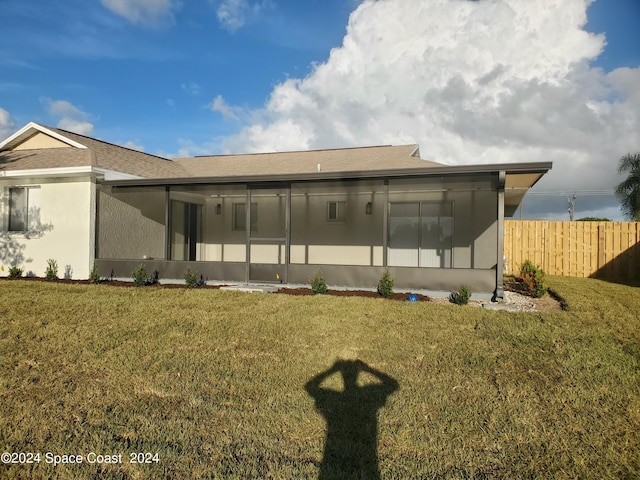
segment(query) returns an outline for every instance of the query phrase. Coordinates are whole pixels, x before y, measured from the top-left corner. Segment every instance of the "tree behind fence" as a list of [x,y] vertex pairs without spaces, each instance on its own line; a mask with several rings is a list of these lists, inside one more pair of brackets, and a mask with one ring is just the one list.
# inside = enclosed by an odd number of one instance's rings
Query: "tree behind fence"
[[613,280],[640,280],[640,222],[587,222],[506,220],[505,228],[504,254],[506,258],[505,267],[506,273],[517,274],[520,264],[527,258],[545,270],[550,275],[581,277],[595,277]]

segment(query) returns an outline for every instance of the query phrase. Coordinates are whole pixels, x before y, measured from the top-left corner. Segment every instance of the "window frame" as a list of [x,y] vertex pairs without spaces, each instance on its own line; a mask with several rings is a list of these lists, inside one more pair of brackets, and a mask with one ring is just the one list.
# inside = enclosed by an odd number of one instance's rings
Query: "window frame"
[[[39,221],[39,206],[33,205],[34,201],[32,190],[39,190],[41,186],[25,186],[17,185],[8,187],[6,190],[7,198],[7,203],[6,232],[13,234],[27,233],[38,230],[31,224]],[[17,222],[15,211],[16,207],[13,198],[13,192],[23,191],[25,196],[24,205],[19,209],[23,210],[20,213],[23,218],[21,221],[23,229],[13,224]],[[38,195],[35,199],[39,199]]]
[[[346,201],[327,201],[326,218],[327,223],[336,224],[342,224],[346,223],[347,219],[346,210]],[[332,206],[335,206],[335,218],[332,218],[331,212]]]
[[[232,202],[232,231],[237,232],[246,232],[246,202]],[[251,223],[250,227],[252,232],[258,231],[258,202],[251,202]],[[240,217],[238,218],[237,210],[239,206],[243,206],[243,211]],[[243,225],[239,225],[238,222],[239,218],[242,219]]]

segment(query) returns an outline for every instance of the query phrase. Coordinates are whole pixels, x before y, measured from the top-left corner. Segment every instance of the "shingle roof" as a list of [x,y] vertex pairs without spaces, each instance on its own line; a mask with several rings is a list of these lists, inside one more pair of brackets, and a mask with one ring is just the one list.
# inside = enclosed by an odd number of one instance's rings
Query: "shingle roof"
[[[4,142],[4,150],[0,152],[0,169],[5,171],[71,167],[94,167],[147,178],[170,178],[188,176],[188,172],[179,164],[168,159],[141,152],[57,128],[31,123]],[[69,147],[57,148],[44,148],[12,150],[16,146],[39,130],[46,135],[57,135],[69,140]]]
[[41,169],[50,168],[71,167],[92,166],[94,156],[92,151],[88,149],[79,149],[70,147],[65,148],[26,150],[12,151],[4,151],[0,152],[0,171]]
[[194,177],[221,177],[251,175],[275,175],[313,173],[318,171],[325,172],[341,172],[411,168],[422,168],[442,165],[435,162],[419,159],[417,145],[405,145],[401,146],[383,146],[326,150],[234,155],[211,156],[173,159],[183,167]]
[[94,153],[95,159],[93,166],[101,168],[144,177],[159,178],[189,176],[188,172],[180,165],[168,159],[123,147],[99,140],[56,128],[46,127],[64,136],[84,145]]
[[[358,172],[437,167],[442,164],[420,159],[417,145],[387,146],[253,154],[206,156],[171,160],[141,152],[57,128],[31,123],[20,131],[4,145],[5,150],[0,152],[0,171],[90,166],[151,179],[185,178],[196,177],[203,178],[257,176],[274,176],[308,174],[320,172],[327,173]],[[10,150],[38,130],[51,136],[56,136],[69,144],[69,148],[47,148]]]

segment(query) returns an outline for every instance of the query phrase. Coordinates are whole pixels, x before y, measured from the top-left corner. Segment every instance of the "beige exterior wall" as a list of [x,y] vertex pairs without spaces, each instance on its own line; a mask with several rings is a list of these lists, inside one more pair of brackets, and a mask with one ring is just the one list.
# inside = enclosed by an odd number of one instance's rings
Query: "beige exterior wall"
[[[17,179],[0,181],[0,262],[6,268],[0,274],[7,276],[9,266],[15,265],[23,269],[25,274],[41,277],[45,275],[48,259],[56,259],[58,266],[58,277],[63,278],[88,279],[94,257],[93,240],[94,216],[92,210],[92,197],[95,193],[95,185],[90,178],[69,178],[63,179],[22,182]],[[10,187],[31,187],[34,194],[30,198],[35,201],[29,206],[31,227],[29,232],[8,232],[9,210],[8,196]]]
[[40,132],[37,133],[18,145],[12,150],[44,149],[49,148],[72,148],[67,144],[50,136]]

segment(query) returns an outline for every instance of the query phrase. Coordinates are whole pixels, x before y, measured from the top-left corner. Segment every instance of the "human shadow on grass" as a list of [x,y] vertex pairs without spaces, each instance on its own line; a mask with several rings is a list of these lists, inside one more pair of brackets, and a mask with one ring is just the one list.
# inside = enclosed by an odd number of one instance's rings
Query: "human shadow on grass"
[[[399,388],[398,382],[391,377],[371,367],[359,360],[351,361],[339,360],[330,368],[314,377],[306,383],[305,389],[315,400],[316,409],[327,421],[327,429],[323,459],[320,467],[319,480],[342,479],[364,479],[373,480],[380,479],[377,452],[377,411],[384,406],[388,397]],[[321,386],[323,382],[336,374],[341,374],[343,383],[343,390],[339,391]],[[374,383],[362,384],[366,377],[373,379]]]

